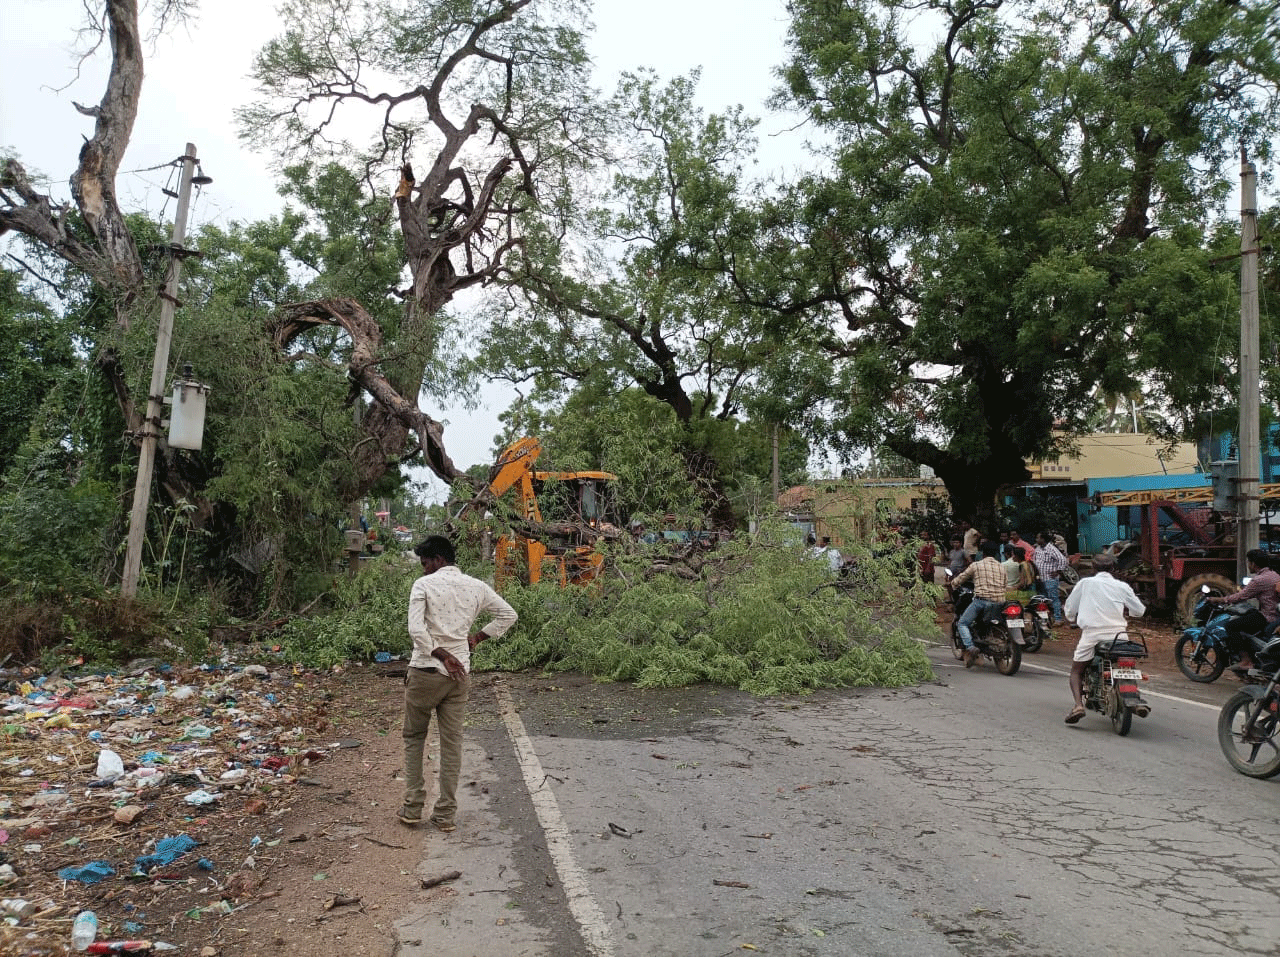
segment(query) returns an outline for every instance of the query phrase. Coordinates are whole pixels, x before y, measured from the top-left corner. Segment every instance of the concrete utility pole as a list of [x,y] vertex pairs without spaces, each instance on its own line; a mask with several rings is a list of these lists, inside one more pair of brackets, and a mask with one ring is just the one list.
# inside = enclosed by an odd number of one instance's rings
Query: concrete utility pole
[[140,573],[155,455],[159,435],[169,352],[182,262],[181,249],[185,236],[191,189],[197,162],[197,148],[189,142],[181,159],[182,170],[171,242],[170,258],[161,300],[160,318],[151,380],[142,432],[138,470],[130,519],[121,589],[121,597],[132,597],[136,595]]
[[1239,404],[1238,541],[1237,555],[1238,577],[1243,577],[1248,573],[1244,554],[1259,545],[1259,484],[1260,480],[1259,415],[1260,372],[1259,361],[1259,312],[1258,299],[1257,174],[1254,165],[1248,160],[1246,148],[1241,147],[1241,264],[1240,399]]

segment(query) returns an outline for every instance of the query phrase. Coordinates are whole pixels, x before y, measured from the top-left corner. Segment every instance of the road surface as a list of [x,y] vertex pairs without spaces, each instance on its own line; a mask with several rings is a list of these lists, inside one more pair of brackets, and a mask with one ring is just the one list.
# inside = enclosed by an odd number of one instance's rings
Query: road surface
[[458,831],[429,838],[423,875],[458,869],[464,878],[399,923],[400,955],[515,957],[722,957],[729,954],[846,955],[1170,955],[1275,954],[1280,934],[1280,827],[1274,814],[1280,781],[1252,781],[1230,770],[1215,741],[1216,710],[1235,685],[1193,686],[1179,677],[1161,679],[1146,690],[1154,711],[1123,739],[1095,712],[1072,728],[1061,721],[1069,705],[1063,660],[1029,655],[1017,676],[1001,676],[989,665],[968,672],[942,647],[930,651],[940,681],[914,689],[825,692],[803,698],[765,699],[714,688],[647,691],[562,677],[499,676],[473,697]]

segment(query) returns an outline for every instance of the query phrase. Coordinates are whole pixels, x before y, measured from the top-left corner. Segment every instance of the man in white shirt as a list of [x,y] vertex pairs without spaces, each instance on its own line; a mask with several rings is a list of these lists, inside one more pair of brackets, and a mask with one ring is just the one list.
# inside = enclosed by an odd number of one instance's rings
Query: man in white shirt
[[1116,559],[1110,554],[1099,554],[1093,558],[1094,575],[1080,580],[1066,600],[1064,611],[1067,618],[1076,622],[1082,633],[1075,650],[1069,682],[1075,705],[1064,721],[1072,725],[1084,718],[1083,675],[1099,642],[1110,641],[1127,630],[1126,612],[1135,618],[1145,614],[1145,607],[1127,583],[1114,578],[1111,574]]
[[[405,712],[402,736],[404,745],[405,785],[404,802],[397,818],[406,825],[420,824],[426,795],[422,758],[432,713],[437,716],[440,745],[439,794],[430,819],[442,832],[455,829],[457,783],[460,771],[464,717],[470,688],[470,653],[480,641],[504,634],[517,620],[516,612],[486,583],[463,573],[455,564],[453,543],[441,536],[430,536],[415,548],[424,573],[411,588],[407,625],[414,645],[406,677]],[[487,615],[491,620],[480,630],[470,632],[478,616]]]

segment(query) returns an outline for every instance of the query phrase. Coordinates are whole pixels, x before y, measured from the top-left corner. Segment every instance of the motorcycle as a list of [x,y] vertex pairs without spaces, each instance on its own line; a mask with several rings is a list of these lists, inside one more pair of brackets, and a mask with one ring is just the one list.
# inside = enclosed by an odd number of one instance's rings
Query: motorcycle
[[[1025,640],[1023,635],[1024,625],[1022,604],[1013,600],[1008,600],[994,605],[988,613],[977,618],[971,627],[974,644],[980,655],[991,658],[1000,674],[1014,675],[1020,668]],[[974,598],[973,588],[967,584],[954,589],[952,600],[954,615],[951,631],[953,653],[958,660],[964,657],[964,648],[957,623]]]
[[[1220,605],[1209,602],[1211,595],[1209,585],[1201,587],[1202,594],[1193,611],[1193,623],[1185,629],[1174,647],[1174,654],[1179,670],[1189,679],[1198,683],[1210,683],[1220,677],[1227,667],[1241,661],[1241,655],[1228,646],[1225,626],[1234,619],[1253,609],[1249,603]],[[1264,643],[1258,636],[1244,635],[1245,640],[1256,649]]]
[[1031,614],[1030,622],[1031,626],[1025,635],[1026,641],[1024,651],[1031,653],[1037,652],[1042,648],[1044,641],[1051,637],[1050,627],[1051,603],[1047,597],[1039,594],[1033,594],[1027,602],[1027,607]]
[[1140,643],[1129,640],[1127,634],[1121,633],[1109,642],[1100,642],[1083,676],[1083,694],[1086,708],[1100,713],[1111,719],[1113,731],[1118,735],[1125,736],[1130,732],[1133,714],[1144,718],[1149,714],[1150,706],[1141,696],[1137,683],[1147,679],[1137,665],[1138,660],[1149,657],[1145,639]]
[[1224,704],[1218,719],[1218,740],[1225,757],[1235,770],[1244,775],[1256,778],[1270,778],[1280,774],[1280,637],[1270,641],[1255,652],[1257,666],[1247,672],[1245,679],[1247,683]]

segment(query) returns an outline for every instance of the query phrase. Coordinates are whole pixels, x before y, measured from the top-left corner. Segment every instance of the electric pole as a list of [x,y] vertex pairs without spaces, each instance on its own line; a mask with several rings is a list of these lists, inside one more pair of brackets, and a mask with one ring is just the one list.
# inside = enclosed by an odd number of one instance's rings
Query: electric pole
[[1248,575],[1245,554],[1259,545],[1259,487],[1261,467],[1259,445],[1259,396],[1260,384],[1258,288],[1257,175],[1254,165],[1248,160],[1246,148],[1241,146],[1241,262],[1240,295],[1241,299],[1238,504],[1237,559],[1239,578]]
[[160,428],[168,359],[180,276],[189,202],[197,159],[196,147],[188,142],[185,153],[181,158],[182,169],[165,284],[161,294],[160,318],[145,416],[142,427],[138,470],[129,525],[124,567],[122,575],[121,597],[131,598],[136,595],[140,574],[155,456]]

